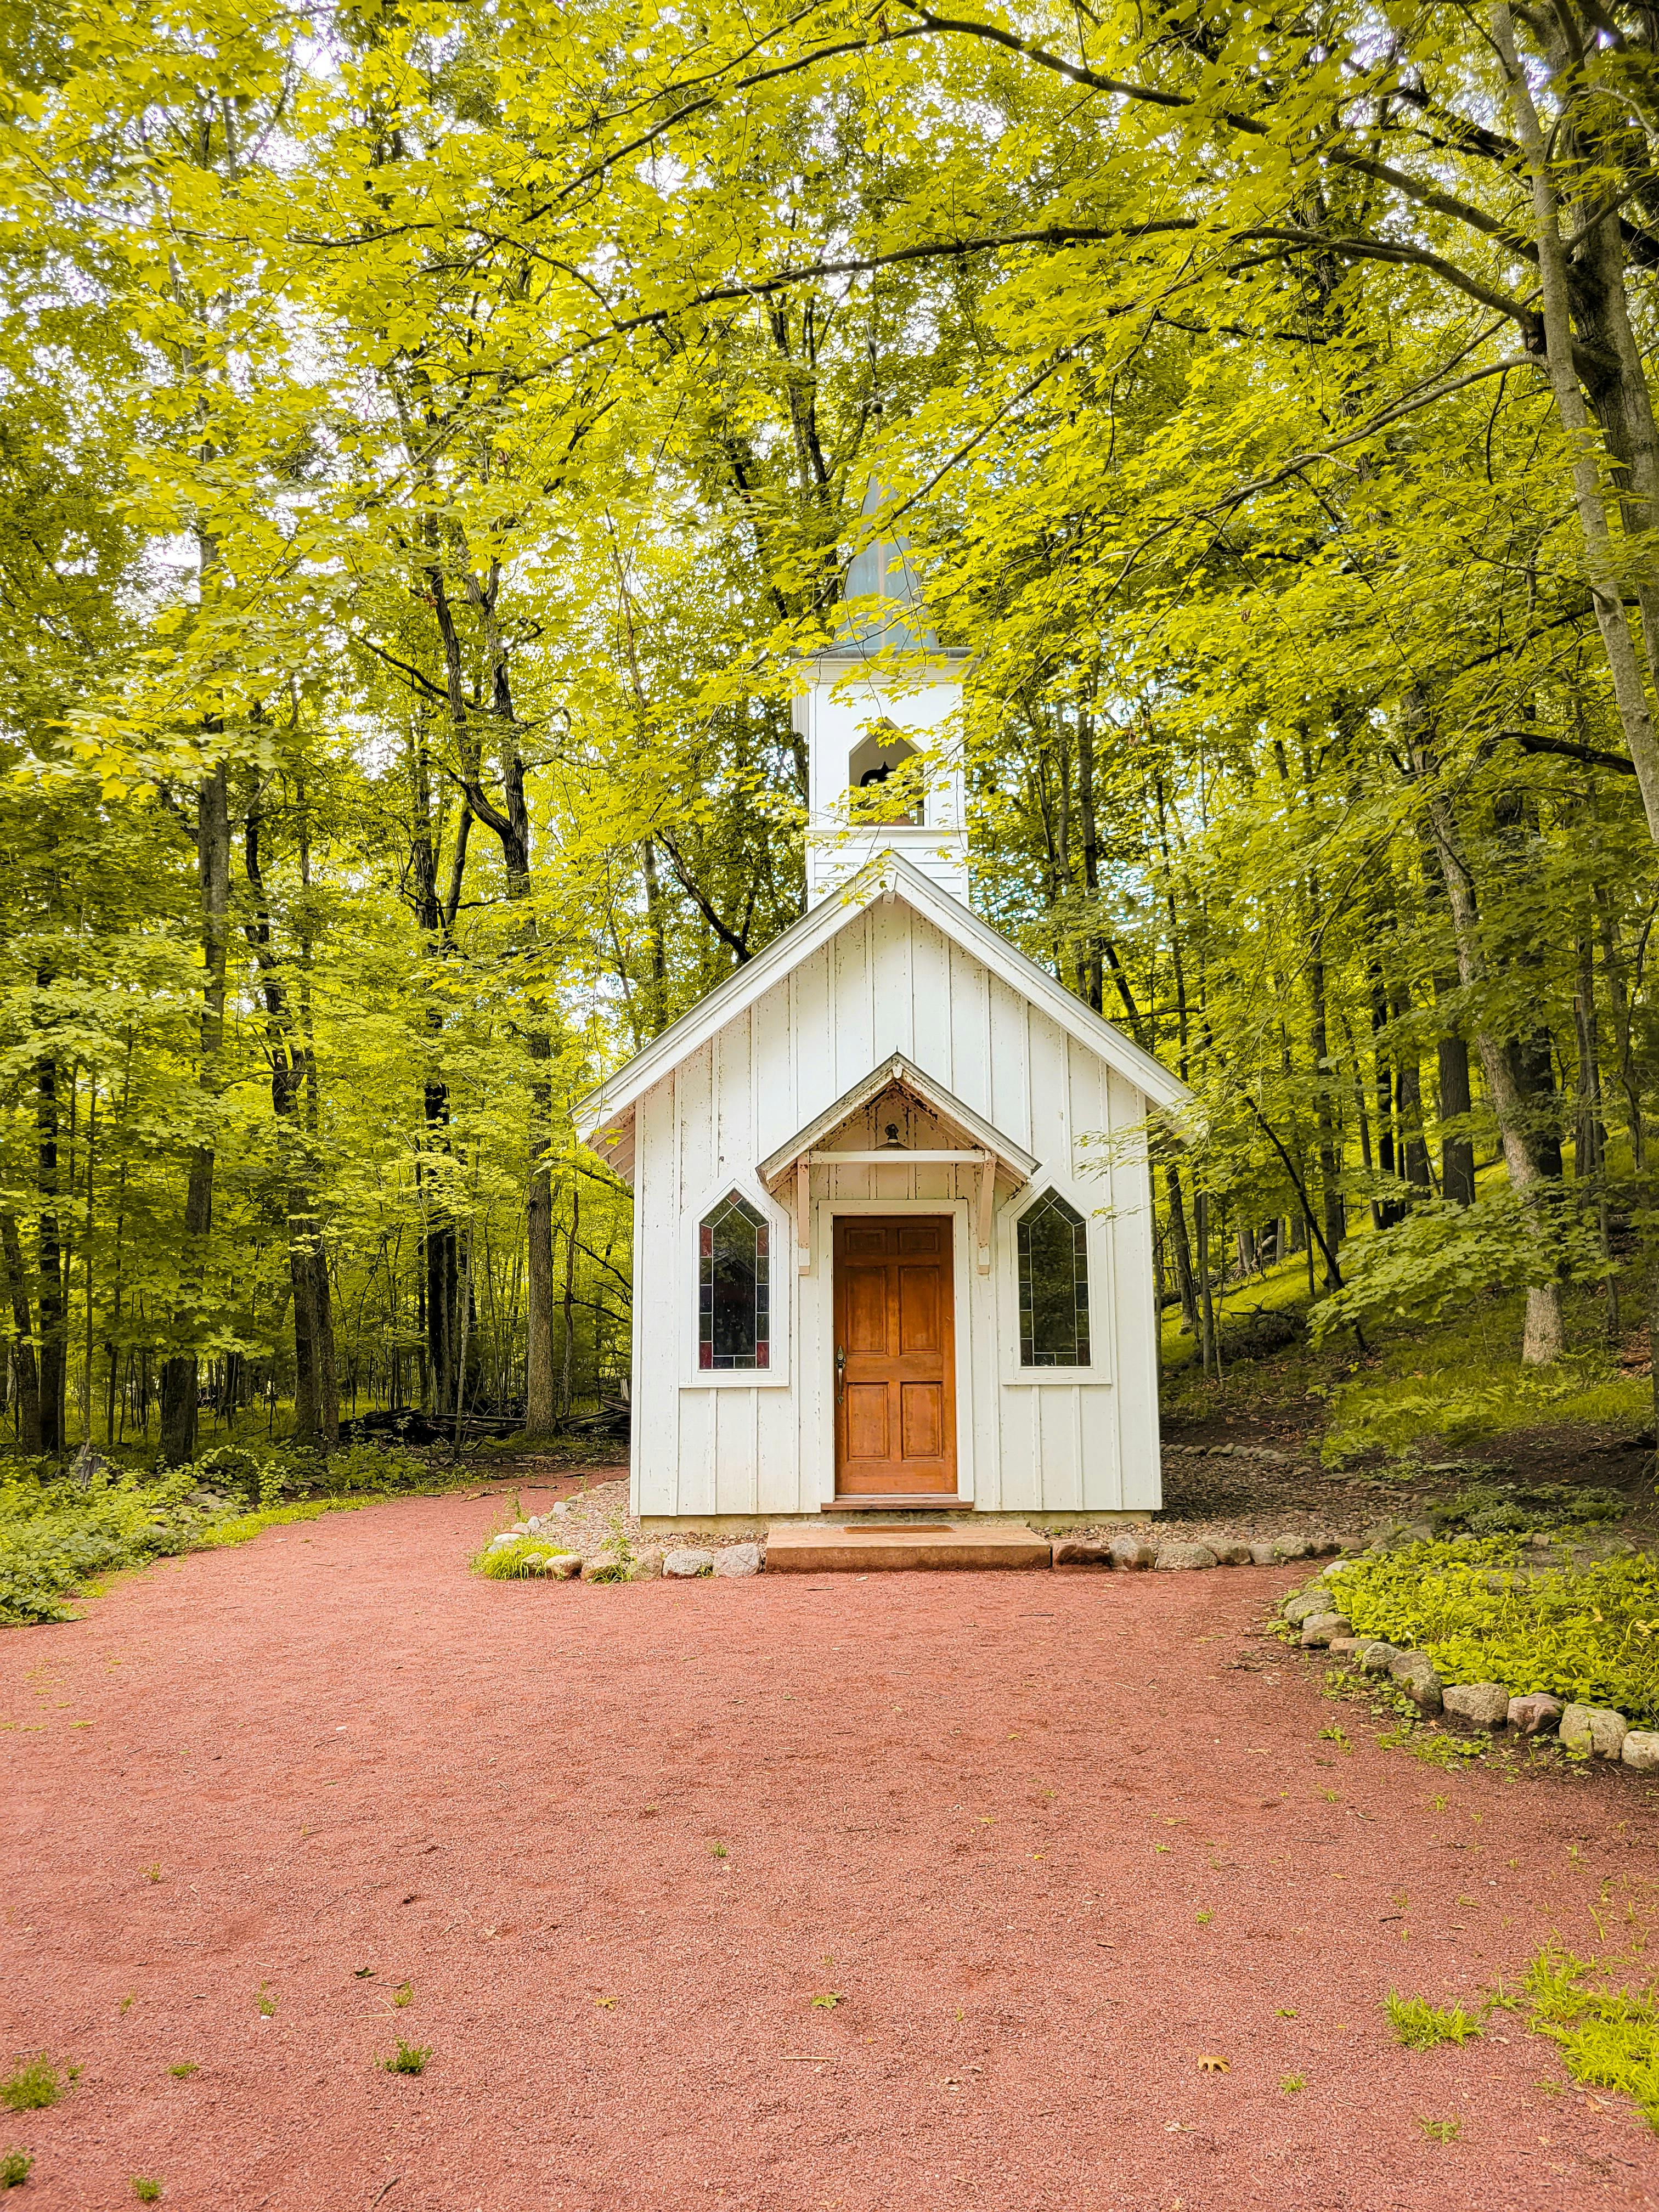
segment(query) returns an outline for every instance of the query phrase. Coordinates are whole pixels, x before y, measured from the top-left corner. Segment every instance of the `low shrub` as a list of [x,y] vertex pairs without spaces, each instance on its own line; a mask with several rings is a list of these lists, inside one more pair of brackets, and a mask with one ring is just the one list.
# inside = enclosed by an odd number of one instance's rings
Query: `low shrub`
[[1641,1553],[1586,1564],[1520,1571],[1512,1566],[1513,1546],[1502,1537],[1465,1534],[1351,1562],[1329,1580],[1357,1633],[1426,1652],[1447,1682],[1499,1681],[1516,1695],[1541,1691],[1571,1701],[1616,1707],[1634,1721],[1659,1720],[1659,1563]]
[[[158,1475],[129,1472],[99,1478],[84,1489],[47,1460],[0,1461],[0,1626],[60,1620],[73,1617],[64,1600],[110,1572],[146,1565],[157,1558],[247,1540],[267,1528],[420,1487],[430,1479],[425,1462],[412,1453],[368,1444],[356,1445],[327,1457],[285,1445],[263,1453],[239,1444],[215,1445],[191,1465]],[[191,1502],[204,1494],[224,1504]]]
[[9,2188],[21,2185],[27,2183],[34,2161],[33,2154],[21,2148],[11,2148],[0,2155],[0,2186]]
[[0,2084],[0,2102],[15,2112],[46,2109],[58,2102],[64,2093],[64,2083],[58,2069],[45,2052],[21,2062],[9,2077]]

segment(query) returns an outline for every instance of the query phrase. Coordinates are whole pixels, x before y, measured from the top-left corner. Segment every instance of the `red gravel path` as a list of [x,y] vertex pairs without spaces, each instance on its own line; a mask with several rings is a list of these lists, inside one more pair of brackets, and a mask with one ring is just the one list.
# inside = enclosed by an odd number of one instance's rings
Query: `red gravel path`
[[[1553,2208],[1659,2203],[1659,2146],[1620,2100],[1545,2092],[1555,2053],[1509,2016],[1480,2044],[1416,2055],[1390,2042],[1379,2005],[1391,1985],[1443,1999],[1516,1974],[1551,1929],[1589,1949],[1594,1905],[1613,1925],[1654,1900],[1653,1796],[1625,1775],[1506,1784],[1497,1774],[1441,1776],[1374,1746],[1251,1629],[1285,1575],[941,1575],[590,1587],[483,1583],[465,1560],[502,1504],[452,1498],[399,1501],[151,1570],[91,1604],[85,1621],[0,1638],[6,1778],[0,2058],[43,2050],[83,2069],[63,2104],[0,2122],[38,2160],[18,2212],[130,2205],[131,2175],[163,2177],[166,2205],[222,2212],[551,2212],[743,2205],[778,2212],[1304,2207]],[[378,2069],[399,2034],[435,2052],[419,2080]],[[1461,2142],[1429,2143],[1419,2122],[1455,2118]],[[1318,1736],[1338,1718],[1356,1735],[1351,1756]]]

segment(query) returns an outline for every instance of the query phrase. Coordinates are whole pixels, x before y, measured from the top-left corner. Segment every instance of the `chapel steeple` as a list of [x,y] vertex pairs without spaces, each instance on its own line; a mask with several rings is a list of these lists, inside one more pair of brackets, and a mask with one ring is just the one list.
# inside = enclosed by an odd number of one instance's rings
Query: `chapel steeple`
[[[964,904],[969,894],[964,782],[959,762],[941,757],[934,751],[960,703],[967,652],[939,645],[902,537],[875,537],[849,559],[832,644],[804,664],[805,688],[793,702],[793,726],[806,741],[809,762],[809,816],[806,836],[806,890],[809,908],[884,849],[899,852]],[[887,497],[873,476],[864,495],[861,520],[878,515]]]

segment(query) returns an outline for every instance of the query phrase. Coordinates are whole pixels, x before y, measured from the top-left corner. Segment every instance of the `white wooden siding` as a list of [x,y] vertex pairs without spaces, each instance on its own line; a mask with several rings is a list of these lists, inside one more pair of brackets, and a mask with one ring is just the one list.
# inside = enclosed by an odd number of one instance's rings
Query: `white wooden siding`
[[[637,1115],[633,1491],[635,1510],[662,1516],[814,1514],[832,1492],[830,1242],[837,1208],[951,1207],[957,1215],[959,1485],[981,1510],[1028,1513],[1148,1510],[1161,1502],[1149,1188],[1144,1156],[1088,1140],[1135,1130],[1147,1110],[1140,1091],[901,900],[871,906],[644,1094]],[[990,1274],[980,1275],[970,1247],[975,1170],[896,1162],[812,1170],[812,1266],[799,1276],[789,1211],[758,1184],[754,1166],[894,1051],[901,1052],[1039,1159],[1031,1185],[999,1197]],[[732,1187],[763,1209],[770,1221],[774,1370],[709,1376],[698,1370],[695,1255],[700,1213]],[[1091,1364],[1085,1370],[1020,1369],[1015,1223],[1026,1204],[1052,1186],[1089,1220]],[[835,1136],[831,1150],[878,1146],[890,1113],[877,1104]],[[907,1139],[937,1142],[914,1113],[906,1113]]]

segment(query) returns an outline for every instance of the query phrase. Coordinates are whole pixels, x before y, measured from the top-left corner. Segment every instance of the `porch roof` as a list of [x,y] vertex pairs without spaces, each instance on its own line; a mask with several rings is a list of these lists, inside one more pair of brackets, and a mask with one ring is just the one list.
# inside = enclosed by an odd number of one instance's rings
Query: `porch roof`
[[[984,1155],[1018,1186],[1029,1181],[1039,1165],[1038,1160],[899,1053],[888,1056],[758,1165],[760,1178],[770,1188],[800,1164],[849,1120],[886,1092],[896,1088],[907,1093],[962,1141],[963,1147],[975,1156]],[[895,1147],[881,1155],[897,1163],[915,1163],[942,1156],[937,1147]]]

